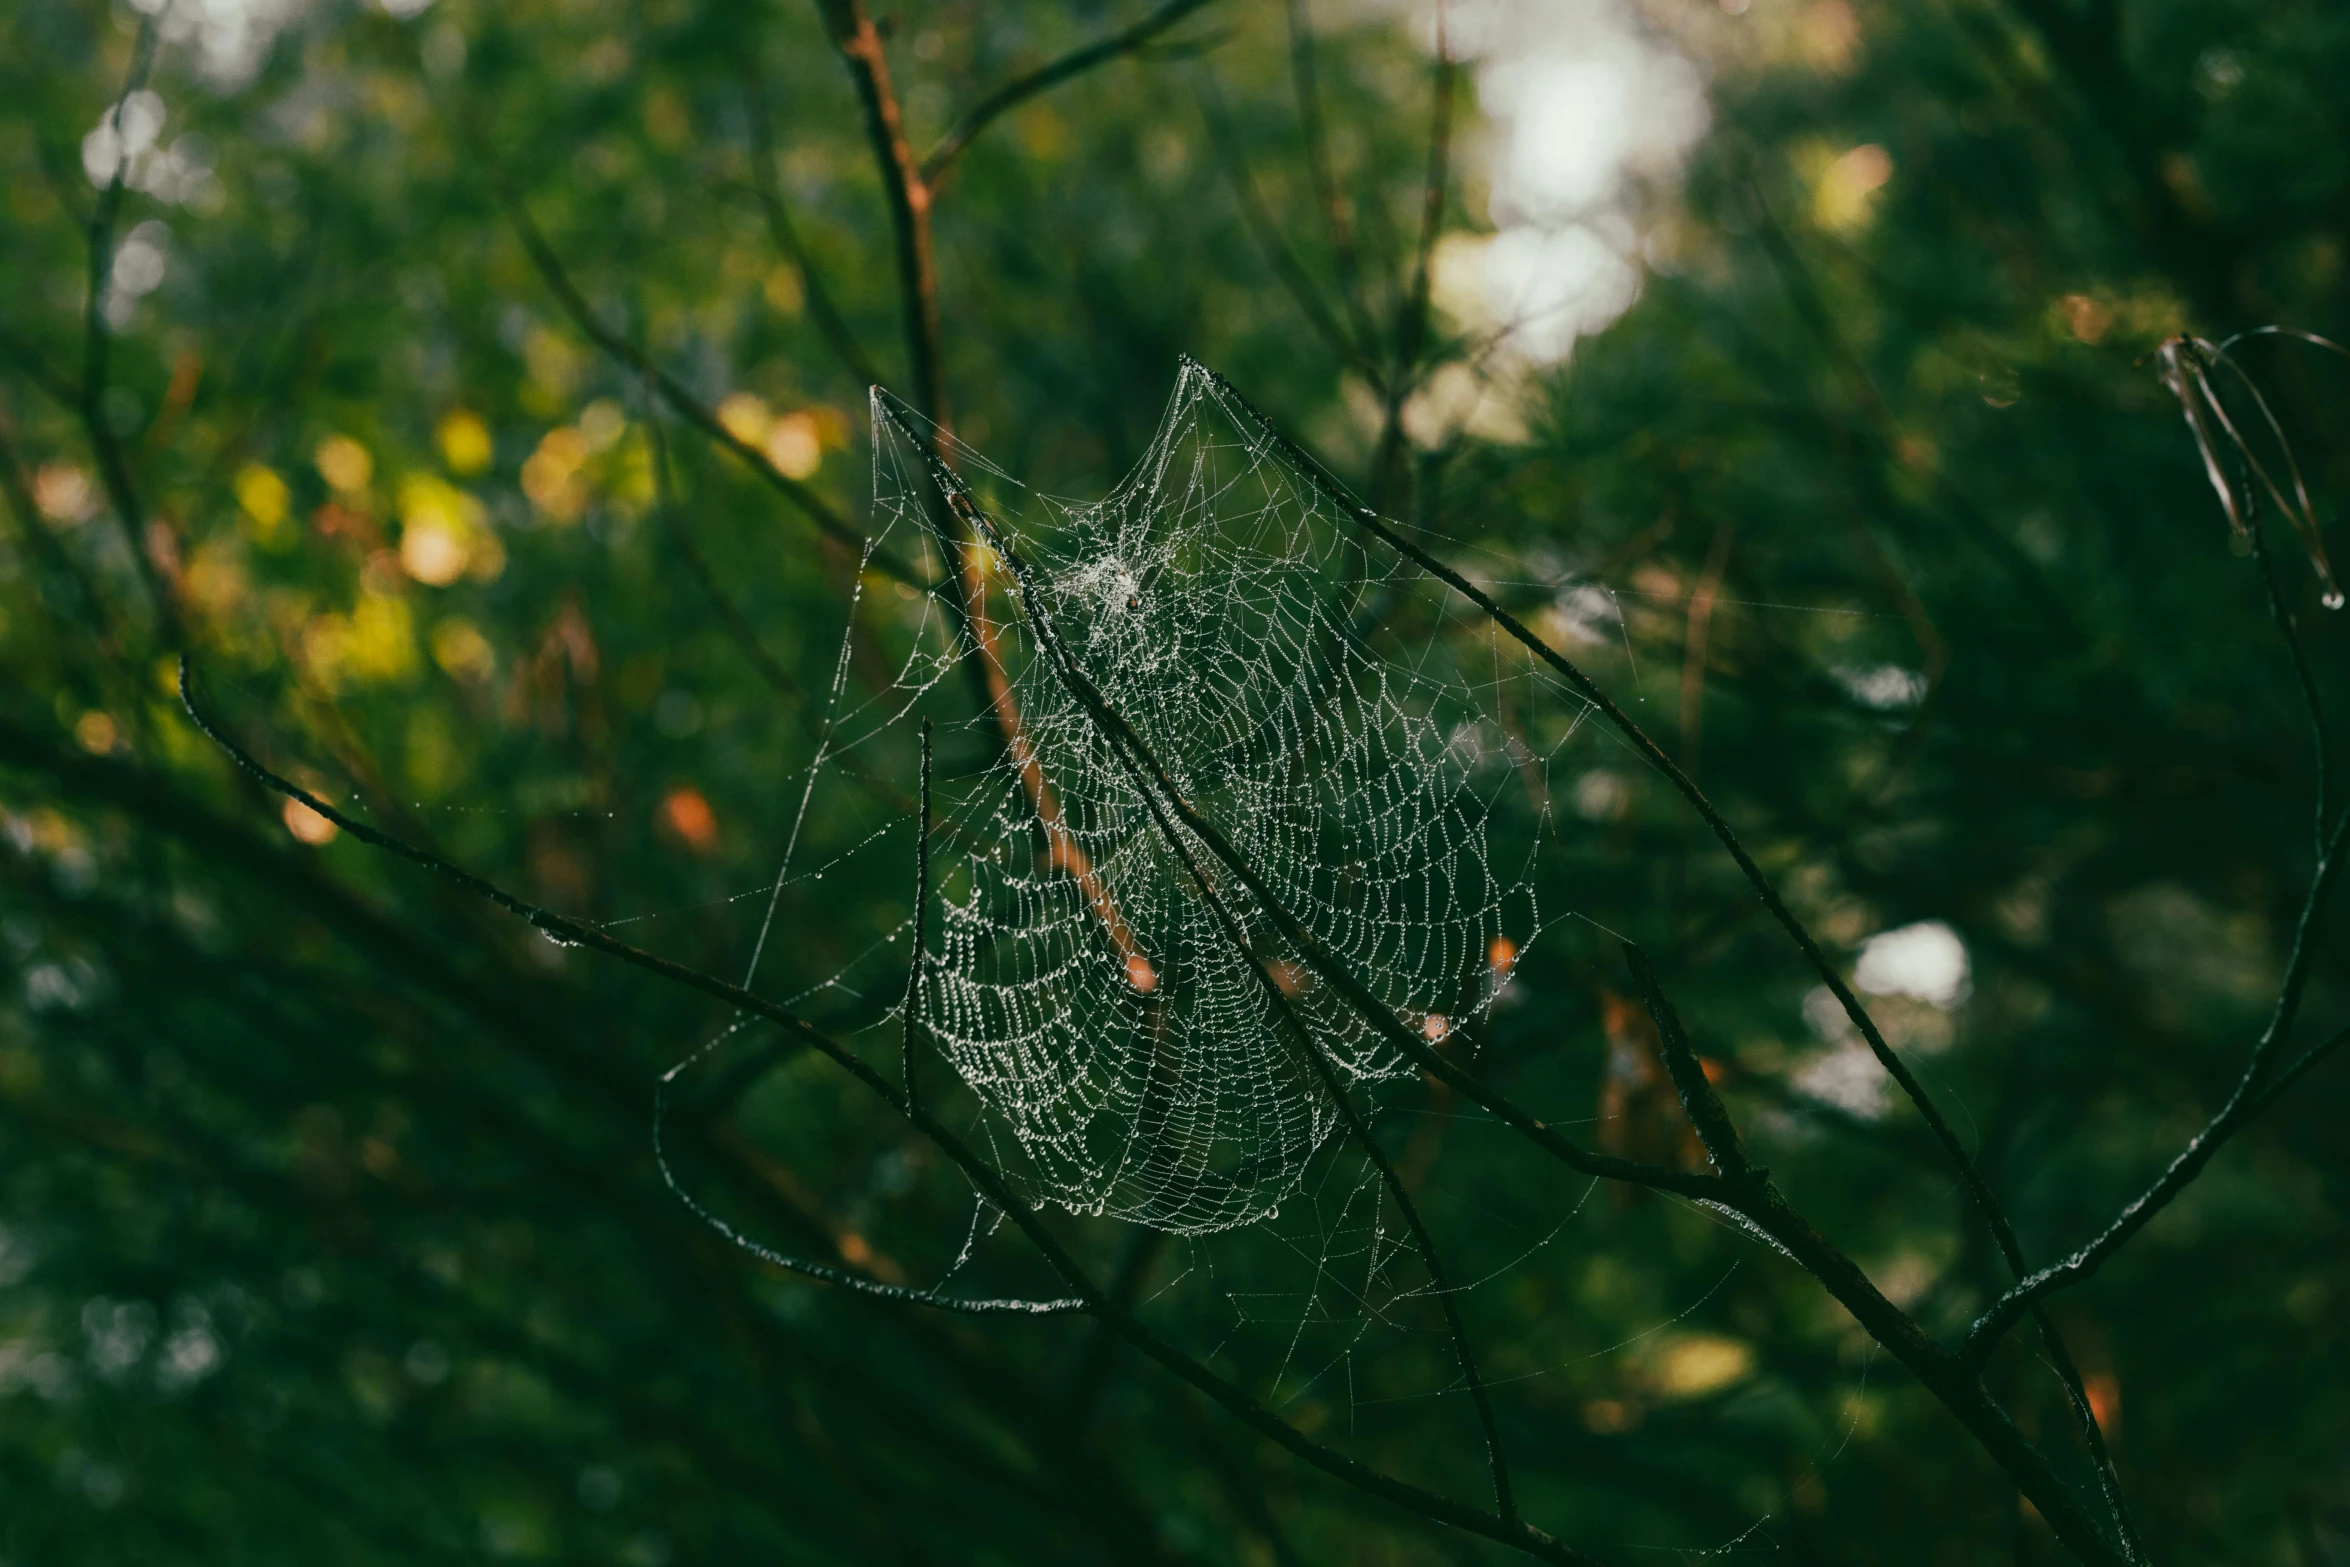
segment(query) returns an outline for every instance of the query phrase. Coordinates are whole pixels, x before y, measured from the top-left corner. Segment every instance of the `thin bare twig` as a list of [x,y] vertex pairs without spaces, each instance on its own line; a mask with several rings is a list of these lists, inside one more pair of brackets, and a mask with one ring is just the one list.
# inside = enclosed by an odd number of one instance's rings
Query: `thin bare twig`
[[[1494,623],[1550,666],[1605,716],[1676,788],[1722,842],[1766,906],[1843,1005],[1879,1060],[1912,1097],[1950,1157],[2017,1274],[2024,1272],[2013,1230],[1964,1147],[1802,923],[1796,919],[1736,835],[1695,784],[1596,683],[1465,578],[1396,532],[1375,513],[1359,505],[1326,470],[1218,373],[1186,360],[1238,406],[1332,504],[1370,533],[1476,604]],[[1957,1362],[1878,1292],[1861,1271],[1813,1231],[1773,1188],[1744,1193],[1713,1177],[1681,1177],[1706,1183],[1707,1190],[1693,1192],[1647,1175],[1643,1182],[1724,1203],[1764,1227],[1929,1384],[1978,1437],[2072,1548],[2090,1560],[2123,1560],[2062,1483]],[[1395,1024],[1396,1041],[1417,1063],[1450,1074],[1453,1070]],[[1377,1004],[1364,989],[1325,974],[1352,1005]],[[1213,849],[1222,839],[1210,823],[1186,821]],[[1232,868],[1262,901],[1268,894],[1247,868]],[[1309,932],[1300,952],[1322,974]],[[1365,1014],[1376,1025],[1394,1020]]]
[[[1560,1567],[1601,1567],[1597,1559],[1519,1520],[1504,1519],[1394,1478],[1311,1440],[1242,1389],[1154,1333],[1102,1291],[999,1172],[917,1102],[910,1101],[856,1054],[777,1003],[713,976],[638,949],[521,899],[486,879],[348,816],[267,768],[211,721],[194,702],[188,660],[181,657],[180,698],[193,723],[254,781],[315,811],[357,839],[421,867],[506,910],[561,944],[589,948],[775,1024],[817,1050],[906,1120],[968,1178],[989,1203],[1001,1209],[1076,1296],[1066,1301],[1000,1303],[994,1312],[1082,1311],[1098,1316],[1141,1352],[1260,1433],[1323,1472],[1422,1517],[1479,1535]],[[951,1309],[972,1305],[921,1291],[904,1291],[842,1272],[836,1281],[876,1296]]]
[[[2230,1098],[2143,1193],[2129,1203],[2103,1232],[2064,1260],[2031,1274],[2006,1292],[1968,1328],[1961,1356],[1978,1364],[2016,1319],[2051,1295],[2085,1281],[2186,1188],[2210,1160],[2251,1118],[2274,1100],[2275,1094],[2262,1092],[2262,1070],[2295,1019],[2315,955],[2315,925],[2344,861],[2345,836],[2350,834],[2350,812],[2345,812],[2323,847],[2296,929],[2287,971],[2272,1016]],[[2298,1078],[2340,1042],[2337,1035],[2292,1064],[2287,1072]]]
[[1277,276],[1315,332],[1323,338],[1339,361],[1359,374],[1383,397],[1388,393],[1388,377],[1363,342],[1357,342],[1320,296],[1311,276],[1290,249],[1266,209],[1237,138],[1208,85],[1203,91],[1202,109],[1211,139],[1247,224]]
[[1449,48],[1442,0],[1435,11],[1436,31],[1429,144],[1423,181],[1421,227],[1411,282],[1396,321],[1396,367],[1387,392],[1381,435],[1373,465],[1369,500],[1374,510],[1384,511],[1406,443],[1403,422],[1404,405],[1415,382],[1426,339],[1433,282],[1433,255],[1441,233],[1450,180],[1452,126],[1459,71]]
[[1135,23],[1066,54],[991,91],[953,123],[919,165],[920,179],[935,187],[944,171],[990,123],[1029,99],[1046,92],[1099,65],[1134,52],[1211,1],[1207,0],[1170,0]]
[[[743,462],[753,474],[786,499],[826,536],[862,555],[870,542],[834,507],[809,486],[783,473],[761,450],[728,430],[716,414],[652,359],[649,353],[606,325],[583,297],[517,195],[500,188],[501,199],[530,259],[575,325],[595,344],[638,375],[681,418]],[[920,589],[931,586],[923,575],[888,552],[875,547],[870,562],[891,577]]]
[[[901,421],[898,427],[937,471],[947,471],[942,437],[952,433],[944,384],[936,267],[929,217],[932,197],[905,137],[882,40],[859,0],[818,0],[819,8],[864,106],[868,139],[892,217],[907,347],[916,389],[914,407],[930,427],[919,433]],[[974,537],[951,541],[959,569],[947,575],[944,594],[959,633],[976,651],[975,681],[982,704],[992,715],[1050,844],[1052,864],[1078,881],[1089,906],[1123,962],[1133,988],[1146,993],[1156,985],[1156,970],[1139,946],[1089,855],[1067,829],[1060,806],[1023,726],[1015,695],[999,655],[997,633],[988,611],[986,560]],[[890,400],[876,387],[876,408]]]
[[940,426],[950,425],[943,379],[937,276],[930,229],[931,191],[906,137],[880,34],[859,0],[817,0],[818,8],[856,87],[891,217],[901,289],[905,337],[916,407]]

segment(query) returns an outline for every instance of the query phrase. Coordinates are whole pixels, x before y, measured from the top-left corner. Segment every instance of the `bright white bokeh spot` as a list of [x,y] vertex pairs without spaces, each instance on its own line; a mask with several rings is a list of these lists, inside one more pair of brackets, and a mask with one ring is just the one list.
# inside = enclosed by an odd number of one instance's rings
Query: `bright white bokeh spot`
[[1555,596],[1551,624],[1545,628],[1556,631],[1561,639],[1587,646],[1610,642],[1618,636],[1623,616],[1619,603],[1606,588],[1591,582],[1575,582],[1562,587]]
[[1478,78],[1480,103],[1500,133],[1492,171],[1491,212],[1498,226],[1551,226],[1587,217],[1622,194],[1627,181],[1639,175],[1673,173],[1707,126],[1708,114],[1701,77],[1689,60],[1637,29],[1627,8],[1611,0],[1484,0],[1459,10],[1456,34],[1481,61]]
[[151,90],[142,89],[128,94],[117,107],[110,107],[83,141],[81,152],[84,170],[93,184],[102,188],[110,185],[126,159],[135,160],[153,147],[165,123],[166,111],[162,98]]
[[1561,227],[1514,226],[1499,231],[1484,252],[1484,297],[1496,316],[1508,325],[1515,350],[1540,364],[1564,360],[1576,339],[1608,325],[1635,301],[1641,273],[1631,253],[1629,225],[1618,220],[1602,227],[1578,221]]
[[1929,684],[1923,672],[1888,663],[1871,666],[1839,666],[1834,671],[1836,678],[1859,703],[1879,711],[1896,711],[1916,706],[1928,694]]
[[280,30],[295,19],[308,0],[129,0],[135,10],[158,18],[162,42],[174,46],[189,46],[195,69],[214,87],[228,92],[250,84]]
[[[1473,331],[1492,333],[1498,346],[1496,374],[1563,361],[1577,340],[1605,327],[1630,307],[1639,292],[1644,248],[1638,222],[1643,186],[1672,181],[1707,128],[1709,111],[1702,72],[1646,22],[1633,0],[1443,0],[1441,20],[1446,47],[1473,72],[1489,137],[1481,146],[1492,238],[1449,237],[1436,260],[1435,297],[1440,308]],[[1436,46],[1439,17],[1434,0],[1362,0],[1368,10],[1404,11],[1426,47]]]
[[111,286],[122,295],[135,299],[152,292],[162,283],[168,268],[167,249],[170,231],[160,222],[150,220],[136,226],[115,253],[111,271]]
[[1805,1066],[1793,1079],[1795,1090],[1807,1097],[1825,1103],[1863,1120],[1879,1120],[1891,1106],[1891,1079],[1864,1043],[1849,1038]]
[[1904,996],[1947,1010],[1966,998],[1971,976],[1968,952],[1954,929],[1940,921],[1926,921],[1875,934],[1863,946],[1853,979],[1859,989],[1873,995]]

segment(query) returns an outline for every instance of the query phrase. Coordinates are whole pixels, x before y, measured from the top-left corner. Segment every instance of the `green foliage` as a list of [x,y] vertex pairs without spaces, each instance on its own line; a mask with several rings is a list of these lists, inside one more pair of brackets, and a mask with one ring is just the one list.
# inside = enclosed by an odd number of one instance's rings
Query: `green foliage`
[[[1295,1464],[1087,1322],[947,1319],[792,1278],[727,1245],[664,1185],[650,1146],[655,1079],[728,1021],[718,1006],[540,935],[248,786],[178,713],[168,655],[187,646],[214,712],[333,803],[673,960],[736,977],[821,723],[856,557],[582,333],[517,235],[526,211],[598,317],[851,528],[869,507],[863,358],[896,386],[909,372],[894,235],[854,88],[816,8],[586,0],[250,9],[250,78],[223,23],[165,21],[151,86],[167,112],[109,236],[161,258],[152,288],[120,260],[93,317],[86,138],[124,91],[143,17],[129,8],[39,0],[0,13],[0,661],[0,1561],[1391,1561],[1503,1558]],[[1428,430],[1396,454],[1381,393],[1417,276],[1433,70],[1416,31],[1362,14],[1317,16],[1316,91],[1346,225],[1325,222],[1282,16],[1225,0],[988,125],[935,191],[943,377],[955,432],[1042,491],[1098,494],[1145,445],[1184,351],[1218,370],[1567,647],[1698,780],[1840,962],[1880,932],[1941,921],[1971,959],[1965,999],[1871,998],[2002,1196],[2035,1265],[2091,1238],[2222,1103],[2266,1018],[2310,877],[2311,741],[2291,663],[2150,356],[2165,338],[2282,323],[2342,337],[2350,18],[2338,5],[2028,0],[1659,8],[1652,22],[1711,65],[1712,129],[1681,187],[1648,191],[1652,261],[1639,303],[1560,366],[1526,371],[1522,441]],[[1410,1083],[1379,1125],[1439,1233],[1496,1399],[1528,1518],[1603,1556],[1726,1547],[1824,1563],[2062,1559],[2005,1474],[1809,1278],[1699,1208],[1581,1183],[1441,1092]],[[1614,931],[1650,951],[1761,1162],[1886,1291],[1949,1340],[2012,1279],[1916,1113],[1887,1099],[1704,826],[1626,750],[1592,739],[1557,784],[1544,907],[1580,913],[1530,945],[1474,1064],[1555,1126],[1640,1158],[1697,1159],[1633,1016]],[[2341,1062],[2319,1067],[2111,1266],[2056,1304],[2156,1559],[2318,1563],[2350,1558],[2350,1150]],[[967,1189],[902,1123],[815,1056],[756,1035],[692,1078],[665,1135],[688,1191],[779,1249],[923,1283],[945,1271],[972,1222]],[[1063,1217],[1069,1243],[1168,1336],[1365,1463],[1482,1505],[1477,1431],[1424,1297],[1339,1352],[1359,1324],[1233,1302],[1296,1284],[1281,1236],[1235,1239],[1211,1287],[1163,1237]],[[990,88],[1128,20],[1027,2],[905,10],[884,43],[917,155]],[[822,988],[907,915],[906,880],[786,887],[764,984],[894,1066],[894,995]],[[2273,339],[2243,347],[2329,518],[2350,494],[2343,362]],[[2058,1384],[2023,1331],[1991,1362],[1990,1387],[2085,1496],[2094,1488]],[[2344,697],[2344,627],[2273,515],[2267,544],[2325,694]],[[2323,923],[2302,1042],[2340,1024],[2344,938]],[[1489,346],[1440,313],[1413,387]],[[911,751],[860,774],[880,815],[911,808]],[[978,1264],[1003,1288],[1051,1288],[1015,1247]],[[1474,177],[1449,189],[1445,231],[1484,231]],[[1280,1324],[1331,1352],[1291,1375]],[[1475,169],[1475,93],[1464,75],[1457,135]],[[120,445],[129,489],[108,483],[94,429]]]

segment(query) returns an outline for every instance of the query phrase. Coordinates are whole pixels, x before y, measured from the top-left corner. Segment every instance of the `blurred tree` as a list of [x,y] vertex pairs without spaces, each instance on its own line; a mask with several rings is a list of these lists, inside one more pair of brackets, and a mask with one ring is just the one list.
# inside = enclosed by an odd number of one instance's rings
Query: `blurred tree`
[[[792,1276],[731,1245],[666,1186],[650,1141],[656,1085],[730,1010],[531,929],[241,776],[178,710],[174,655],[189,652],[213,712],[323,802],[698,972],[738,974],[813,755],[850,598],[925,579],[913,553],[867,559],[866,385],[877,380],[1040,489],[1100,493],[1147,445],[1183,352],[1218,368],[1376,505],[1586,666],[1713,800],[1939,1104],[2037,1267],[2095,1237],[2227,1101],[2296,959],[2308,986],[2270,1070],[2341,1026],[2344,937],[2303,917],[2317,850],[2305,686],[2340,710],[2344,631],[2265,494],[2256,557],[2240,560],[2157,350],[2275,322],[2342,338],[2350,17],[2337,6],[2078,0],[1396,7],[696,6],[687,0],[29,3],[0,14],[0,502],[0,955],[0,1557],[11,1563],[147,1560],[1503,1560],[1505,1549],[1351,1489],[1244,1428],[1097,1322],[944,1315]],[[1434,1077],[1387,1098],[1373,1132],[1445,1247],[1527,1520],[1597,1557],[1730,1549],[1841,1563],[2065,1558],[2015,1478],[1814,1279],[1687,1201],[1600,1201]],[[1542,940],[1486,959],[1510,989],[1475,1031],[1475,1074],[1594,1147],[1702,1170],[1613,932],[1644,944],[1759,1163],[1900,1309],[1952,1347],[2015,1275],[1943,1149],[1664,775],[1587,735],[1548,778]],[[2350,1560],[2350,1258],[2341,1067],[2317,1064],[2096,1276],[2049,1302],[2149,1560]],[[1208,1246],[1065,1216],[1054,1233],[1157,1333],[1353,1459],[1474,1508],[1490,1501],[1478,1430],[1428,1293],[1332,1309],[1336,1225],[1307,1253],[1273,1229]],[[942,1153],[814,1052],[770,1031],[679,1079],[663,1143],[693,1200],[767,1246],[884,1283],[936,1280],[976,1221]],[[897,995],[827,986],[909,917],[912,860],[896,876],[786,886],[761,985],[894,1073]],[[2279,336],[2238,344],[2327,519],[2350,493],[2340,360]],[[2062,1382],[2027,1323],[1990,1354],[1985,1383],[2091,1516],[2106,1510]],[[909,745],[855,759],[865,809],[904,821],[920,782]],[[979,1272],[1032,1291],[1045,1272],[1007,1236]],[[2262,464],[2282,472],[2241,384],[2219,379]],[[846,808],[809,827],[828,846],[862,831]]]

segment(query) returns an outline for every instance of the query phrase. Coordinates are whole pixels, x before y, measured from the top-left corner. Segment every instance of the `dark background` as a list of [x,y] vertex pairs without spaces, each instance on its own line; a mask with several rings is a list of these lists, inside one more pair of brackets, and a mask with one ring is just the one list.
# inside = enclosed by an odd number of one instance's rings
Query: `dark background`
[[[717,1005],[571,950],[350,840],[308,843],[179,716],[167,654],[183,644],[237,731],[318,790],[556,908],[617,927],[674,959],[731,974],[798,781],[854,566],[798,509],[674,418],[675,505],[660,511],[641,382],[566,316],[501,204],[521,200],[592,303],[705,404],[731,406],[855,530],[870,504],[862,359],[912,397],[890,225],[850,79],[813,6],[441,0],[411,20],[344,3],[167,14],[150,84],[168,115],[110,229],[106,290],[90,329],[91,135],[124,87],[144,18],[126,7],[29,0],[0,12],[0,1309],[0,1561],[1434,1561],[1502,1558],[1305,1471],[1079,1321],[993,1325],[875,1304],[763,1268],[665,1189],[651,1154],[653,1080],[724,1019]],[[1537,618],[1591,582],[1621,605],[1590,666],[1701,782],[1841,958],[1881,931],[1939,920],[1966,945],[1966,998],[1880,1002],[2043,1262],[2091,1236],[2223,1100],[2267,1011],[2310,871],[2311,745],[2287,655],[2150,355],[2171,333],[2348,329],[2350,10],[2318,0],[1779,0],[1610,12],[1702,66],[1712,126],[1687,161],[1625,188],[1650,259],[1636,305],[1559,364],[1510,367],[1476,323],[1417,305],[1433,91],[1425,18],[1220,1],[989,125],[937,192],[941,387],[958,433],[1044,490],[1098,493],[1145,444],[1185,351],[1221,369],[1380,504],[1490,566]],[[1382,1128],[1470,1258],[1560,1237],[1465,1298],[1535,1522],[1619,1559],[1719,1548],[1801,1562],[2058,1561],[2058,1548],[1967,1436],[1802,1275],[1688,1207],[1590,1195],[1409,1084]],[[2311,1564],[2350,1561],[2349,1090],[2337,1061],[2313,1074],[2117,1261],[2058,1306],[2157,1560]],[[1781,1184],[1933,1330],[1954,1332],[2007,1278],[1915,1113],[1830,1084],[1807,973],[1670,791],[1618,754],[1577,777],[1543,895],[1648,945]],[[935,1278],[970,1222],[965,1192],[892,1118],[807,1054],[754,1050],[669,1124],[689,1185],[776,1247]],[[1148,1235],[1069,1220],[1071,1243],[1152,1300],[1152,1320],[1326,1440],[1419,1483],[1481,1498],[1475,1435],[1425,1325],[1382,1321],[1346,1385],[1279,1379],[1279,1334],[1231,1329],[1257,1253],[1234,1240],[1211,1288]],[[1579,922],[1533,948],[1483,1047],[1494,1079],[1604,1147],[1692,1156],[1625,1016],[1613,945]],[[895,8],[884,43],[918,152],[991,88],[1146,13],[1027,1]],[[2349,363],[2273,339],[2245,346],[2327,518],[2350,490]],[[779,996],[816,984],[907,908],[897,883],[789,891],[768,978]],[[1519,433],[1391,417],[1383,396],[1468,364],[1490,370]],[[2019,1333],[1992,1369],[2019,1421],[2087,1484],[2056,1381]],[[1476,60],[1462,66],[1441,231],[1488,229]],[[2344,618],[2323,612],[2300,543],[2272,511],[2266,534],[2323,687],[2342,687]],[[2305,1037],[2339,1025],[2343,938],[2326,932]]]

